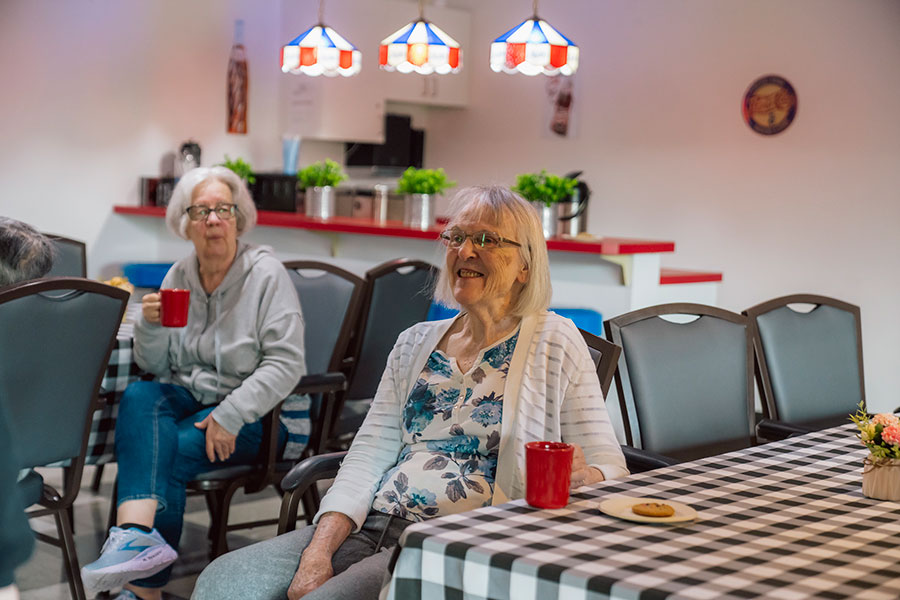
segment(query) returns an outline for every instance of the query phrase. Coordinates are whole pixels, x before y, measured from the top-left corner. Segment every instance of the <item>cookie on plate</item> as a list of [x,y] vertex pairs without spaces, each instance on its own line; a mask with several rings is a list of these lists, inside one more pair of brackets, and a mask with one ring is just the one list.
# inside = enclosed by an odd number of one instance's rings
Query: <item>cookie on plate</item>
[[668,504],[655,502],[649,502],[645,503],[639,503],[632,506],[632,511],[636,514],[649,517],[666,517],[673,516],[675,512],[674,508]]

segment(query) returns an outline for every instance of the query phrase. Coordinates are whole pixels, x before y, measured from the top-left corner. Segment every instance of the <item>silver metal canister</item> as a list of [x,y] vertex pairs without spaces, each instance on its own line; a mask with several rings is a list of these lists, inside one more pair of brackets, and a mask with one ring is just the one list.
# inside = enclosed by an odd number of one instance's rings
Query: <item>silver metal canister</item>
[[376,184],[374,187],[374,192],[372,206],[372,218],[375,222],[382,223],[386,222],[388,218],[389,192],[389,186],[385,184]]

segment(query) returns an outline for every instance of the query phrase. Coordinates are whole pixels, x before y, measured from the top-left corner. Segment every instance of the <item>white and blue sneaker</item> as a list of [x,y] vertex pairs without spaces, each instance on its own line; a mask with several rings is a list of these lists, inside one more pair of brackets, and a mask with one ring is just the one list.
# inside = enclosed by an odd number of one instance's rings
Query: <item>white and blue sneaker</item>
[[109,536],[101,549],[101,556],[92,563],[82,567],[81,574],[87,596],[94,596],[98,593],[122,587],[126,583],[156,574],[174,562],[177,557],[176,551],[168,545],[155,528],[149,534],[133,528],[125,529],[111,527]]
[[141,600],[134,593],[126,589],[122,589],[116,597],[112,600]]

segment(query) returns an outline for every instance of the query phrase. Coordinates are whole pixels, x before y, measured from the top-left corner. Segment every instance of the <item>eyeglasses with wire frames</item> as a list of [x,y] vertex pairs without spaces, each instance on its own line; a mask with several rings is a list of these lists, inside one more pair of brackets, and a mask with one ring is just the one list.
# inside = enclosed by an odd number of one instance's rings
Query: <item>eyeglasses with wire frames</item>
[[480,231],[469,234],[457,227],[452,228],[444,231],[439,235],[443,244],[456,250],[465,244],[466,239],[471,238],[474,246],[484,249],[493,249],[508,245],[521,247],[520,243],[503,237],[495,232],[485,231]]
[[213,211],[220,220],[229,220],[235,217],[236,211],[236,204],[230,203],[220,203],[214,207],[210,207],[199,205],[192,205],[186,208],[185,211],[191,221],[206,221]]

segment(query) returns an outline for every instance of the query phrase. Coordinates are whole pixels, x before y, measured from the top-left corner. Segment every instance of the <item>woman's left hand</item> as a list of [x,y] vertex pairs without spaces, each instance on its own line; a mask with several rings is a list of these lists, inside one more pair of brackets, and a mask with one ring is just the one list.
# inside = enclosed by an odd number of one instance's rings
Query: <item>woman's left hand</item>
[[208,414],[200,423],[195,423],[195,427],[202,430],[206,430],[206,450],[207,456],[210,462],[215,462],[217,458],[221,461],[227,460],[235,450],[235,445],[237,436],[230,433],[220,425],[213,419],[212,414]]
[[597,469],[588,465],[587,464],[582,448],[576,444],[572,444],[574,448],[572,466],[570,485],[570,489],[575,489],[582,486],[599,482],[604,480],[603,473]]

